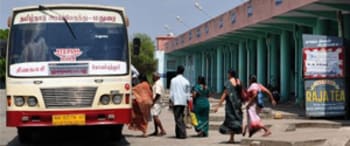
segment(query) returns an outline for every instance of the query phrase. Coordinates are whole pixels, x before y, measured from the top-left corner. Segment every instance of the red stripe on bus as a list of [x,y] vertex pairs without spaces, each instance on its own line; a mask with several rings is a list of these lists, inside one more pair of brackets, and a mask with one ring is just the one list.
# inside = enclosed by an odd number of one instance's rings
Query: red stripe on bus
[[[77,114],[85,114],[86,119],[85,121],[85,125],[89,126],[96,125],[109,125],[126,124],[130,123],[131,119],[131,109],[110,109],[108,110],[86,110],[58,111],[7,111],[7,126],[10,127],[38,127],[53,126],[52,123],[52,116],[54,115]],[[23,122],[21,118],[25,116],[29,117],[29,120],[27,122]],[[113,114],[115,118],[113,119],[115,120],[109,120],[108,117],[109,114]],[[106,120],[99,120],[99,116],[100,116],[102,115],[106,116]]]

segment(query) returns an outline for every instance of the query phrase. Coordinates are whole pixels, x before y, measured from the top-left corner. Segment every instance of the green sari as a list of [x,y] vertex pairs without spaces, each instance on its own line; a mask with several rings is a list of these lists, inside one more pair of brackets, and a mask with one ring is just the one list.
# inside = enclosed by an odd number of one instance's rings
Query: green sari
[[241,133],[242,125],[242,119],[241,102],[242,102],[237,91],[237,87],[239,86],[233,86],[229,79],[228,81],[225,82],[225,89],[227,90],[228,94],[228,96],[224,99],[226,100],[225,111],[225,119],[223,123],[220,127],[219,131],[223,134],[237,134]]
[[209,114],[210,106],[208,98],[209,96],[209,90],[207,89],[203,89],[201,85],[197,85],[194,87],[194,91],[197,93],[195,98],[194,101],[194,112],[196,115],[198,121],[198,125],[194,128],[197,132],[201,132],[205,135],[203,136],[208,136],[209,124]]

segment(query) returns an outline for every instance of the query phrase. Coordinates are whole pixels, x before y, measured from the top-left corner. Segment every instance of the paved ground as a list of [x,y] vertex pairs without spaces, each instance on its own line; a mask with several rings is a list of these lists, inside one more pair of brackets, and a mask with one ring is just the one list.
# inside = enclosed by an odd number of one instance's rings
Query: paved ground
[[[140,136],[142,132],[135,131],[131,131],[126,128],[125,127],[123,132],[128,142],[133,146],[143,146],[147,145],[158,146],[176,146],[180,145],[201,146],[214,146],[237,145],[276,146],[350,146],[350,126],[350,121],[311,119],[306,119],[301,116],[291,108],[276,107],[271,110],[266,110],[264,123],[270,127],[272,131],[272,135],[268,137],[261,137],[262,133],[258,133],[251,138],[244,138],[240,135],[237,135],[235,140],[238,141],[234,144],[229,144],[225,143],[228,139],[228,135],[221,135],[217,130],[223,119],[224,115],[224,107],[221,108],[218,113],[210,113],[210,130],[208,138],[202,138],[192,137],[196,134],[193,129],[188,129],[188,138],[183,140],[175,139],[174,124],[173,114],[165,106],[162,112],[161,119],[167,131],[167,135],[160,137],[152,137],[144,138]],[[4,109],[5,97],[0,97],[1,108],[0,113],[0,146],[26,146],[19,143],[16,134],[16,129],[12,128],[6,128],[4,123],[5,119]],[[84,140],[76,142],[55,142],[43,144],[37,146],[45,146],[49,145],[60,146],[104,146],[124,146],[123,142],[105,143],[86,143]],[[282,119],[272,119],[274,113],[278,113],[282,114]],[[153,129],[153,124],[149,123],[149,133],[151,133]],[[211,100],[212,105],[216,104],[218,100]],[[292,110],[289,113],[288,109]]]

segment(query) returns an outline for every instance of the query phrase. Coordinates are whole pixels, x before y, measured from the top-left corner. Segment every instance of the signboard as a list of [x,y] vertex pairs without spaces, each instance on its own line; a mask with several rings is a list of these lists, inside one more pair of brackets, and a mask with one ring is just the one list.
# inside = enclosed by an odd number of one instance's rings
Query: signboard
[[321,79],[319,80],[306,80],[305,83],[305,91],[306,111],[306,115],[310,117],[322,117],[343,116],[345,113],[345,96],[344,83],[343,79]]
[[29,11],[22,12],[17,14],[14,19],[14,25],[19,24],[41,23],[64,23],[63,18],[64,18],[70,23],[82,22],[91,23],[116,23],[123,24],[122,18],[120,14],[117,13],[112,11],[96,10],[73,9],[72,9],[55,9],[54,12],[45,10],[46,11],[41,11],[37,10]]
[[343,39],[337,37],[318,35],[303,35],[303,70],[305,89],[305,95],[306,115],[310,117],[322,117],[343,116],[345,113],[345,103],[346,101],[344,79],[344,54]]
[[341,38],[325,36],[315,35],[303,35],[304,48],[303,51],[303,66],[304,66],[303,70],[304,78],[308,79],[321,78],[329,78],[327,77],[333,78],[344,77],[344,49],[341,44],[343,43]]

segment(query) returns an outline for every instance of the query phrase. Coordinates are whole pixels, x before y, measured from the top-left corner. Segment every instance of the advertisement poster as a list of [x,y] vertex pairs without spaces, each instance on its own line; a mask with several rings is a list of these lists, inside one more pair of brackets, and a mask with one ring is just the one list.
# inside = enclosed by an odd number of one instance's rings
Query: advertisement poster
[[303,55],[303,64],[304,66],[303,71],[305,79],[326,78],[339,78],[344,77],[344,49],[342,45],[342,39],[336,37],[332,37],[313,35],[304,35],[303,38],[304,42]]
[[340,38],[331,36],[315,35],[303,35],[303,72],[305,92],[305,97],[306,115],[309,117],[328,117],[341,116],[345,115],[345,105],[346,101],[344,79],[344,51],[343,40]]
[[318,80],[306,80],[305,83],[305,89],[306,111],[306,115],[309,117],[324,117],[341,116],[345,114],[345,98],[344,83],[343,79],[320,79]]

